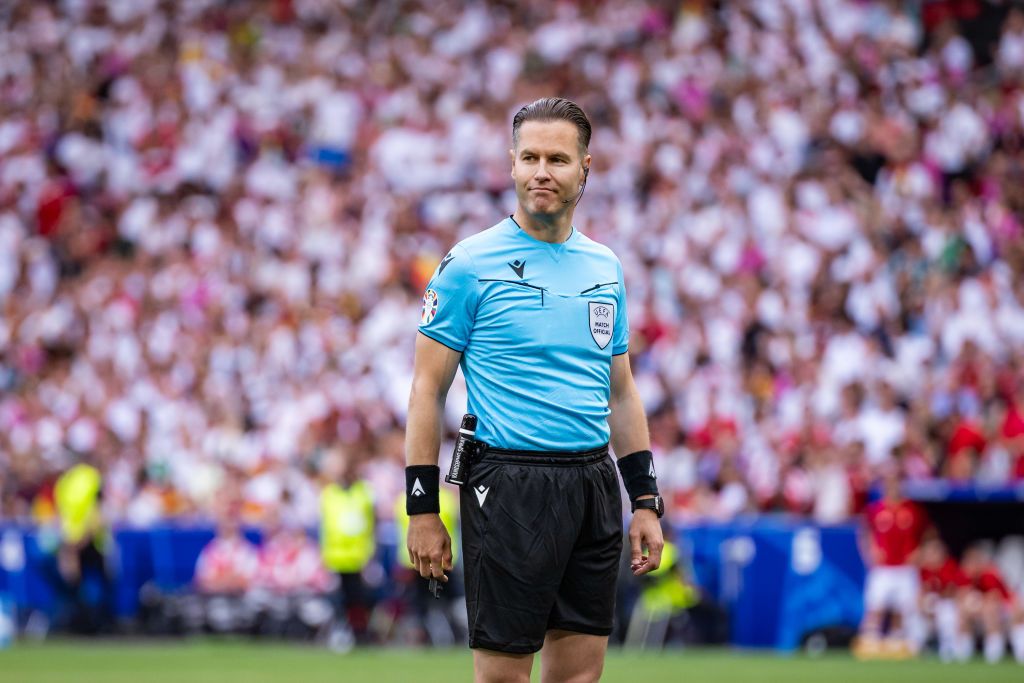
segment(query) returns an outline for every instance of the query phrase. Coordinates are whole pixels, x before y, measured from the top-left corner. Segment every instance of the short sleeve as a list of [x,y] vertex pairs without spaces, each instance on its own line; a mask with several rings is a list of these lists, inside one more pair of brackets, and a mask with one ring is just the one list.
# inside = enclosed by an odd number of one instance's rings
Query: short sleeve
[[423,305],[418,329],[423,334],[461,353],[468,343],[474,324],[479,294],[479,281],[471,258],[463,246],[456,245],[439,264],[426,288],[423,298]]
[[616,317],[614,325],[614,331],[612,355],[620,355],[628,351],[629,333],[629,328],[626,290],[621,262],[617,262],[618,300],[618,304],[616,307]]

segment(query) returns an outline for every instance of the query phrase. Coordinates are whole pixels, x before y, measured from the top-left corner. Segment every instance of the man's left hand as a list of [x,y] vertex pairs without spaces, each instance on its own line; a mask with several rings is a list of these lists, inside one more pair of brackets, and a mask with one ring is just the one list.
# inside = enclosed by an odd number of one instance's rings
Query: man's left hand
[[631,547],[631,568],[634,576],[640,576],[657,569],[660,565],[664,542],[663,535],[659,519],[653,510],[639,509],[634,512],[629,531],[629,536]]

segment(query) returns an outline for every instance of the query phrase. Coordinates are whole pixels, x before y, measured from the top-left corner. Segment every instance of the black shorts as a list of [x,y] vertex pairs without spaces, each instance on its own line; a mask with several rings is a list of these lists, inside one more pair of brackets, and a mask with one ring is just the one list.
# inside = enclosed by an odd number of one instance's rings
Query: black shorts
[[461,496],[462,531],[470,647],[513,653],[534,653],[542,648],[546,630],[557,629],[596,635],[610,635],[613,624],[616,582],[622,547],[622,507],[616,468],[604,447],[590,452],[550,453],[489,449],[480,461],[474,463]]

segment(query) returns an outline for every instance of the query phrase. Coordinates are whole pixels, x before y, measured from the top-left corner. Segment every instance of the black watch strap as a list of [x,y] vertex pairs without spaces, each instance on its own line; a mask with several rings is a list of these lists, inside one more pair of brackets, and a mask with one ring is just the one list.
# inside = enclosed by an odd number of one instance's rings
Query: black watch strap
[[659,518],[663,517],[665,511],[663,498],[659,495],[655,495],[654,497],[632,501],[632,511],[634,512],[638,509],[646,509],[653,510]]

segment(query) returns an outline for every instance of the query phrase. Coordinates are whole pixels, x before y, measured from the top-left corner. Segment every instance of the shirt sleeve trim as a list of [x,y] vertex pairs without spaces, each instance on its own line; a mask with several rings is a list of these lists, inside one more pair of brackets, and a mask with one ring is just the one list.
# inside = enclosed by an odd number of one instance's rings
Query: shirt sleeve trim
[[422,334],[432,340],[437,342],[458,353],[463,353],[465,347],[461,348],[457,348],[453,346],[449,343],[442,339],[426,332],[422,328],[418,328],[418,332]]

